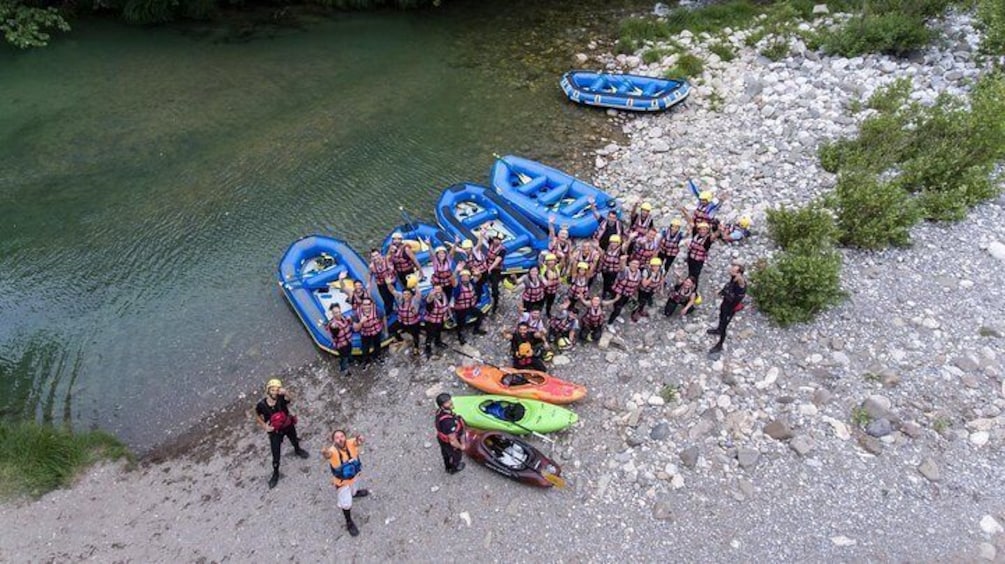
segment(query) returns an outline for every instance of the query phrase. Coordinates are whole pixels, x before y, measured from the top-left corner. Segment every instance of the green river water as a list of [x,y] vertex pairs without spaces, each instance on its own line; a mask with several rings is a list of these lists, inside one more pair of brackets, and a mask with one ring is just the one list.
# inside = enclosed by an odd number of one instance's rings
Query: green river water
[[334,232],[364,252],[400,222],[399,205],[430,221],[434,201],[442,187],[461,180],[484,182],[494,153],[514,152],[575,168],[604,114],[567,103],[557,86],[559,75],[592,37],[613,34],[618,16],[640,2],[451,1],[438,10],[300,17],[295,26],[239,28],[234,25],[140,28],[104,21],[82,21],[46,48],[28,52],[0,49],[0,382],[0,414],[6,418],[32,418],[108,429],[142,450],[211,410],[233,402],[239,392],[257,388],[266,376],[305,367],[320,355],[278,291],[273,272],[289,242],[304,234]]

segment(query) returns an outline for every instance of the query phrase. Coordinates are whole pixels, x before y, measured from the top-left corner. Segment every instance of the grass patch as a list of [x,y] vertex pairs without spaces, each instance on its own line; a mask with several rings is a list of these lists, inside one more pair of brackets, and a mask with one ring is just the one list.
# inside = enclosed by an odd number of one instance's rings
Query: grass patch
[[718,42],[709,45],[710,52],[716,55],[724,62],[729,62],[735,59],[736,53],[730,45],[722,42]]
[[656,47],[645,50],[642,54],[641,57],[644,63],[649,64],[660,62],[664,58],[675,53],[680,52],[680,48],[675,46],[676,47]]
[[665,74],[666,78],[689,78],[699,76],[704,70],[704,63],[702,59],[691,53],[682,53],[679,57],[674,67],[667,70]]
[[852,408],[850,419],[853,425],[863,428],[867,426],[872,420],[872,418],[864,407],[860,406]]
[[56,488],[68,486],[81,470],[102,459],[117,459],[130,456],[127,448],[112,435],[99,431],[74,433],[67,429],[28,422],[0,424],[0,498],[26,495],[37,497]]
[[672,384],[668,384],[663,386],[661,390],[659,395],[667,404],[675,402],[679,397],[679,390],[678,386]]
[[937,433],[942,434],[947,430],[951,428],[951,422],[949,419],[942,417],[936,417],[932,423],[932,427]]
[[787,41],[784,39],[780,38],[772,41],[770,44],[760,51],[759,53],[772,61],[776,62],[786,57],[790,54],[790,48]]

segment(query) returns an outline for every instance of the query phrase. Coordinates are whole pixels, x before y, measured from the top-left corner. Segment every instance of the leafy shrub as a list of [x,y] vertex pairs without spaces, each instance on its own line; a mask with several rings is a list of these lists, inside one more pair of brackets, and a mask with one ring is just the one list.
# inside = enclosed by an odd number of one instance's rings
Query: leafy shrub
[[908,193],[892,182],[884,183],[877,180],[875,176],[862,173],[844,175],[840,177],[831,201],[837,215],[837,225],[839,232],[839,240],[843,245],[867,249],[878,249],[890,246],[904,246],[910,243],[910,230],[920,219],[920,213],[916,204]]
[[797,247],[807,249],[825,249],[830,248],[836,240],[838,231],[833,217],[829,211],[818,205],[810,205],[805,207],[791,209],[784,206],[778,209],[767,210],[767,219],[769,232],[774,241],[783,249],[789,250]]
[[732,47],[728,44],[720,42],[709,45],[709,50],[720,58],[722,61],[727,62],[734,60],[736,55]]
[[760,51],[760,54],[773,61],[778,61],[786,57],[790,54],[790,49],[786,40],[782,39],[775,39],[766,47]]
[[750,291],[760,310],[781,326],[810,321],[816,314],[840,302],[845,297],[839,286],[839,277],[841,266],[841,257],[834,249],[798,249],[794,251],[783,251],[769,263],[759,265],[752,273]]
[[882,112],[889,113],[893,113],[898,111],[908,103],[910,93],[912,87],[912,83],[910,77],[903,77],[896,80],[892,83],[876,90],[873,94],[866,102],[866,107]]
[[869,53],[881,53],[897,56],[903,56],[928,44],[936,35],[926,27],[924,18],[900,12],[863,15],[853,17],[838,29],[833,31],[826,31],[821,34],[823,50],[828,54],[852,57]]
[[73,433],[67,429],[25,422],[0,424],[0,498],[25,494],[37,496],[56,488],[68,485],[81,469],[101,459],[117,459],[129,456],[128,449],[112,436],[102,432]]
[[690,53],[682,53],[679,57],[674,67],[670,69],[665,73],[667,78],[686,78],[698,76],[704,71],[704,62],[698,57]]
[[980,48],[981,53],[987,56],[997,58],[1000,65],[1004,64],[1001,57],[1005,57],[1005,3],[998,0],[979,0],[977,11],[977,25],[984,33]]
[[52,30],[69,31],[70,27],[59,11],[52,7],[37,7],[24,5],[21,0],[0,0],[0,30],[7,42],[19,48],[40,47],[47,45]]

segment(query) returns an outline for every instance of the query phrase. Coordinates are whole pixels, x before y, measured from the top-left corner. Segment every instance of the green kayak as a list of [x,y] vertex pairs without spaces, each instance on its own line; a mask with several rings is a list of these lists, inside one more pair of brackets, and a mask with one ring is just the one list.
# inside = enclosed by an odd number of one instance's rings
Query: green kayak
[[578,416],[568,409],[537,400],[498,395],[480,395],[476,396],[453,396],[454,412],[462,416],[467,424],[474,428],[486,430],[498,430],[516,434],[526,434],[530,432],[547,433],[562,430],[578,421]]

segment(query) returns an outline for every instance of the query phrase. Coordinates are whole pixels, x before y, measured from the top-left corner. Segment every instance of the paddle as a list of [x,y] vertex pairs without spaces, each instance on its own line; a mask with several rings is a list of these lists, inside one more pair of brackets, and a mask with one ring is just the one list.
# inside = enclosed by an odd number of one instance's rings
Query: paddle
[[[402,217],[407,227],[414,232],[417,232],[417,227],[408,213],[404,210],[403,206],[399,206],[399,210]],[[418,236],[416,233],[416,239]]]
[[643,93],[643,90],[639,88],[626,79],[622,76],[617,74],[611,74],[607,76],[616,77],[623,84],[629,86],[633,90],[632,95],[639,95]]
[[511,164],[506,161],[503,157],[496,153],[493,153],[493,157],[498,160],[504,163],[518,178],[523,185],[531,181],[531,177],[528,175],[519,172],[515,170]]

